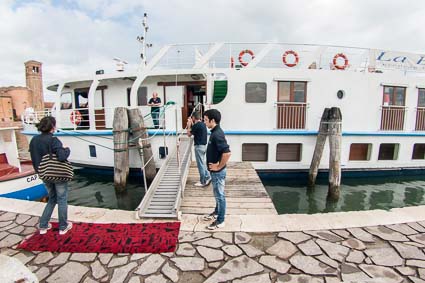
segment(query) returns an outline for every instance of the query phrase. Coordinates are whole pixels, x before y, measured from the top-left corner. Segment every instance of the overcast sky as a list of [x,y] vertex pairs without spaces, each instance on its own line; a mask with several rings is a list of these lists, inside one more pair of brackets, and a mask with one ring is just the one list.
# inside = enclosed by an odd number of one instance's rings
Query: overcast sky
[[256,42],[273,41],[295,43],[310,43],[355,46],[413,52],[425,54],[425,38],[423,28],[425,13],[425,0],[270,0],[254,1],[232,0],[40,0],[0,0],[0,51],[1,67],[0,86],[25,85],[23,62],[31,59],[41,61],[43,65],[44,84],[62,78],[79,74],[89,74],[98,69],[114,70],[113,56],[127,60],[134,67],[139,61],[140,45],[135,38],[142,33],[141,21],[144,13],[148,13],[150,26],[147,40],[157,47],[169,43],[214,42],[218,41],[243,42]]

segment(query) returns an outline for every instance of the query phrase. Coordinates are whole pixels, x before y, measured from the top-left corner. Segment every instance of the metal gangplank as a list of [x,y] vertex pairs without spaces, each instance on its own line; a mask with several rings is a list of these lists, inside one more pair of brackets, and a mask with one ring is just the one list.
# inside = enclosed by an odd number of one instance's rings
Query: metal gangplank
[[178,137],[177,145],[171,154],[170,153],[158,172],[157,173],[142,201],[136,210],[136,217],[141,218],[179,218],[179,211],[190,166],[193,138],[182,136]]

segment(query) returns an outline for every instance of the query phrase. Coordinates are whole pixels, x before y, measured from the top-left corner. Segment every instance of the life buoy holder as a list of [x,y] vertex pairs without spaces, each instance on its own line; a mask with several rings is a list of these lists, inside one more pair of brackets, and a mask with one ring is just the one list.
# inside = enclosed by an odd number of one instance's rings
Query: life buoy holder
[[71,123],[78,126],[81,122],[82,121],[82,117],[81,113],[77,110],[73,110],[75,111],[72,111],[70,115],[70,119]]
[[251,55],[251,59],[252,61],[255,57],[254,52],[251,50],[245,49],[247,50],[242,50],[239,54],[238,59],[242,66],[247,66],[248,64],[248,62],[243,61],[242,57],[246,54],[247,54]]
[[[333,65],[336,69],[340,70],[344,70],[348,67],[349,61],[346,55],[342,53],[337,53],[333,58]],[[344,64],[342,65],[337,64],[337,59],[340,58],[344,59]]]
[[[298,64],[299,60],[299,56],[298,53],[292,50],[287,50],[282,56],[282,60],[285,66],[286,65],[288,67],[294,67]],[[293,55],[295,59],[294,63],[288,63],[287,60],[287,56],[289,55]]]
[[234,59],[232,56],[230,59],[230,68],[234,68]]

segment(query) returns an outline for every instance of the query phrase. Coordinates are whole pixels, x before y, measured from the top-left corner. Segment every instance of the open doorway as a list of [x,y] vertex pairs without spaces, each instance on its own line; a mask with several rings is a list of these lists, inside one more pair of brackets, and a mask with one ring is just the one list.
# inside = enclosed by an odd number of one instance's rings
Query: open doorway
[[206,101],[206,84],[198,84],[194,85],[187,85],[185,86],[184,105],[182,111],[182,127],[185,128],[187,123],[187,119],[191,114],[196,106],[200,103],[202,104],[201,108],[197,110],[202,112],[204,112],[203,105]]

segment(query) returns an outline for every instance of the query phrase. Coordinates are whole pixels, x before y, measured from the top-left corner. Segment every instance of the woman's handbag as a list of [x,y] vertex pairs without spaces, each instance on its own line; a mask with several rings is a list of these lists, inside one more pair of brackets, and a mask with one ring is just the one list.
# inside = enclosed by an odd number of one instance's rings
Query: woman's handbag
[[41,179],[45,182],[67,182],[72,180],[74,176],[73,168],[70,162],[66,160],[62,162],[58,160],[56,154],[51,154],[51,146],[49,146],[49,153],[43,156],[38,168],[38,174]]

